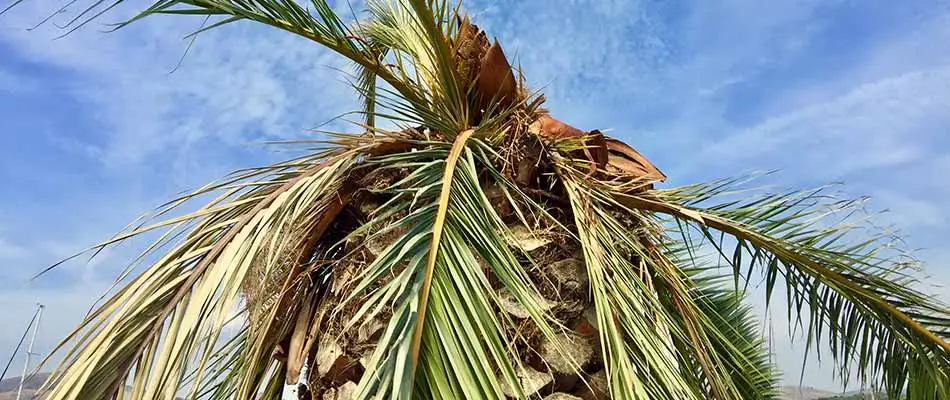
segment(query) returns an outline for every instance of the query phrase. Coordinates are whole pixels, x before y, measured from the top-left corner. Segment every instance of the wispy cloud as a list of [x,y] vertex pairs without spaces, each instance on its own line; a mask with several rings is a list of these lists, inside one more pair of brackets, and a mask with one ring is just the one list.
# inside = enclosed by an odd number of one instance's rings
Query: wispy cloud
[[[836,179],[868,169],[889,167],[916,160],[929,153],[946,136],[941,133],[942,128],[950,125],[950,116],[943,112],[950,107],[950,66],[931,70],[917,71],[859,86],[837,98],[768,119],[735,135],[729,136],[700,151],[698,157],[692,158],[690,167],[700,169],[719,163],[734,163],[767,160],[774,167],[783,167],[796,173],[812,174],[815,178]],[[847,158],[835,151],[830,149],[848,151]]]
[[6,238],[0,237],[0,260],[6,261],[13,260],[21,259],[27,256],[28,254],[27,250],[23,247],[9,242]]
[[99,132],[86,132],[78,138],[98,148],[101,161],[115,168],[140,167],[154,161],[148,158],[158,156],[163,165],[169,161],[169,153],[176,162],[218,156],[210,163],[219,163],[231,155],[226,152],[208,154],[204,145],[244,146],[248,142],[266,138],[299,137],[302,131],[352,108],[355,99],[335,68],[345,68],[345,62],[303,39],[249,24],[237,24],[233,27],[200,35],[179,69],[172,73],[189,44],[183,37],[200,26],[201,18],[183,19],[155,18],[106,35],[89,26],[63,39],[53,40],[61,31],[48,24],[30,33],[22,29],[42,19],[50,8],[39,2],[29,2],[21,9],[14,9],[13,22],[5,23],[21,29],[6,29],[0,38],[27,60],[49,65],[56,69],[53,79],[68,76],[67,94],[75,98]]

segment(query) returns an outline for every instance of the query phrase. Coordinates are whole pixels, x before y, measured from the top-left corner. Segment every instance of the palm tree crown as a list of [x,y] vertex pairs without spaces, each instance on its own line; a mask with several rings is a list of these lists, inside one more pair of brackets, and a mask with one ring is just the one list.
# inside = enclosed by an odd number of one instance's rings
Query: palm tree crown
[[[735,196],[748,180],[732,179],[669,189],[653,188],[667,176],[631,146],[596,131],[582,131],[550,116],[541,94],[528,91],[498,44],[461,12],[461,5],[437,0],[367,0],[364,19],[344,22],[325,0],[313,0],[305,6],[291,0],[157,0],[126,24],[157,13],[207,16],[203,31],[243,19],[258,22],[307,38],[351,60],[358,68],[352,84],[362,97],[364,121],[354,134],[331,133],[328,140],[303,141],[308,154],[282,163],[239,171],[159,207],[152,215],[92,251],[155,229],[163,233],[140,258],[156,261],[111,293],[60,346],[62,361],[47,385],[47,399],[138,398],[279,398],[288,386],[325,398],[425,398],[750,399],[775,397],[777,374],[751,313],[741,302],[751,279],[762,279],[768,303],[776,291],[784,291],[791,322],[808,334],[808,346],[827,345],[842,378],[855,374],[866,384],[881,386],[892,396],[950,399],[950,314],[945,306],[915,288],[916,262],[895,246],[899,239],[862,224],[861,201],[836,200],[827,189]],[[96,1],[70,22],[75,29],[122,2]],[[211,192],[217,197],[184,216],[162,219],[168,212]],[[242,326],[236,334],[224,328],[235,321]],[[709,256],[729,265],[721,269]]]

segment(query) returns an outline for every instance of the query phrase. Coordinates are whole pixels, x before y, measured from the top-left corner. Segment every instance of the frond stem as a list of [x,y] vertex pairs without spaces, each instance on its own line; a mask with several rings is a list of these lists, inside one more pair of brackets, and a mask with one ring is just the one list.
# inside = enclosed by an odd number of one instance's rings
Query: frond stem
[[437,213],[432,233],[432,240],[423,282],[420,291],[417,319],[417,324],[411,344],[411,361],[410,380],[414,379],[421,347],[422,335],[430,289],[438,254],[440,241],[447,214],[451,191],[452,177],[458,161],[465,147],[466,142],[475,131],[469,129],[459,134],[456,138],[446,161]]
[[[855,284],[845,277],[804,256],[793,252],[784,252],[789,257],[802,264],[814,269],[816,275],[824,277],[841,286],[846,287],[854,293],[872,302],[886,311],[890,315],[905,324],[917,334],[950,353],[950,344],[929,330],[887,301],[869,292],[864,288]],[[768,242],[768,238],[755,232],[742,232],[726,222],[720,217],[706,213],[700,213],[695,210],[645,198],[639,196],[616,193],[615,196],[620,203],[632,208],[666,214],[679,218],[686,218],[701,224],[737,237],[747,237],[751,235],[750,239],[763,243]]]

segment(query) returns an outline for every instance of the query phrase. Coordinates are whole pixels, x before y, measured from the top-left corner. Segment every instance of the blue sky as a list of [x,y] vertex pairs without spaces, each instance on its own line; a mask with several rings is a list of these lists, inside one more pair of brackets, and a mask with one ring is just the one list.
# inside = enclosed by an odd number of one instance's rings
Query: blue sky
[[[646,154],[671,177],[667,185],[679,185],[758,170],[780,169],[768,182],[797,188],[842,181],[848,194],[872,196],[871,208],[888,211],[879,223],[900,228],[928,266],[930,284],[950,283],[950,227],[950,51],[950,1],[723,0],[714,2],[582,0],[508,2],[480,0],[466,3],[476,22],[501,39],[508,54],[520,62],[531,86],[544,90],[557,117],[583,129],[606,128]],[[92,261],[70,263],[35,282],[28,278],[44,266],[107,237],[159,202],[236,168],[261,164],[287,156],[257,143],[266,140],[313,137],[307,130],[356,107],[356,100],[338,71],[347,64],[304,40],[247,24],[236,24],[202,35],[176,71],[172,72],[188,44],[181,38],[200,24],[199,19],[155,18],[107,35],[97,23],[62,39],[51,24],[28,32],[51,8],[44,2],[28,2],[0,19],[0,176],[4,188],[0,197],[0,309],[8,325],[0,326],[0,359],[6,360],[37,300],[48,305],[39,351],[44,352],[77,321],[141,242],[118,246]],[[775,350],[789,382],[796,383],[802,371],[801,348],[777,328]],[[809,365],[802,376],[806,385],[837,389],[828,368]],[[114,22],[130,10],[127,6],[102,22]],[[932,290],[950,299],[945,287]]]

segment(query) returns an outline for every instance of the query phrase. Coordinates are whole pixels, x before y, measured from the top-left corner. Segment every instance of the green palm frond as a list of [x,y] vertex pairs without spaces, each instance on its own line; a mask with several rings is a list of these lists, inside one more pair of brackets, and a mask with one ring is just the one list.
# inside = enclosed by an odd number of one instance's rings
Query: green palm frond
[[[434,24],[431,19],[433,15],[425,2],[407,1],[392,3],[374,2],[374,19],[365,22],[367,32],[360,32],[359,27],[349,27],[326,0],[311,0],[308,8],[294,1],[272,0],[239,1],[233,0],[162,0],[156,2],[134,17],[115,26],[120,28],[148,16],[163,14],[198,16],[217,18],[193,35],[239,21],[253,21],[281,29],[313,41],[351,60],[362,70],[366,71],[365,77],[374,76],[380,78],[394,89],[400,99],[408,103],[416,116],[443,130],[461,132],[465,128],[459,122],[449,126],[439,126],[431,123],[447,120],[431,116],[438,115],[457,121],[465,115],[465,103],[459,101],[448,63],[447,27],[445,22]],[[110,3],[101,0],[93,2],[84,10],[67,22],[67,27],[77,29],[125,1],[121,0]],[[388,50],[396,50],[396,65],[389,64],[381,57]],[[436,4],[443,14],[451,11],[445,4]],[[403,60],[402,56],[409,56],[410,60]],[[448,110],[450,114],[437,114]]]
[[672,344],[673,336],[683,336],[668,314],[661,311],[663,307],[653,295],[649,273],[642,272],[642,264],[631,259],[632,255],[616,246],[616,240],[625,238],[627,233],[616,229],[615,221],[602,207],[598,207],[593,196],[580,183],[567,179],[565,183],[570,197],[588,270],[597,317],[611,394],[618,398],[702,398],[690,376],[682,373]]
[[[758,323],[750,307],[742,302],[748,298],[744,294],[733,289],[728,283],[730,279],[718,272],[718,266],[713,263],[704,263],[701,257],[690,257],[697,249],[690,247],[683,241],[674,240],[665,244],[670,258],[682,271],[685,277],[697,286],[690,294],[702,314],[708,317],[715,326],[712,330],[718,334],[712,338],[716,353],[727,354],[734,352],[738,355],[722,360],[730,364],[725,367],[727,371],[732,371],[731,377],[739,392],[747,399],[770,399],[778,396],[777,366],[773,365],[770,349],[765,346],[764,336],[759,330]],[[681,353],[690,354],[685,348]]]
[[[504,398],[501,383],[517,389],[516,370],[522,366],[509,358],[509,342],[502,334],[508,321],[498,319],[492,310],[499,301],[479,260],[490,268],[503,287],[519,301],[547,336],[554,336],[554,330],[547,321],[527,275],[505,244],[501,219],[495,214],[479,184],[479,171],[493,168],[483,152],[474,152],[464,146],[469,139],[476,148],[486,146],[469,131],[458,136],[450,152],[437,144],[432,149],[392,155],[369,162],[385,169],[409,168],[407,176],[387,190],[395,195],[389,204],[381,207],[386,212],[363,226],[378,227],[394,214],[407,214],[373,236],[402,232],[383,253],[354,280],[350,297],[340,304],[337,312],[344,312],[356,298],[364,298],[362,307],[346,322],[349,327],[370,321],[386,310],[394,310],[386,331],[378,343],[370,364],[378,369],[368,368],[360,385],[360,394],[365,396],[391,392],[397,397],[406,398],[423,393],[433,397],[462,398]],[[413,371],[417,369],[427,384],[413,392]],[[378,284],[394,271],[400,271],[383,285]]]
[[403,69],[414,73],[413,81],[427,88],[431,96],[442,97],[431,99],[433,103],[445,107],[440,114],[451,118],[456,121],[457,132],[461,132],[467,120],[464,116],[466,102],[456,83],[453,58],[448,44],[449,9],[443,1],[436,4],[437,10],[431,10],[426,2],[417,0],[405,0],[403,1],[369,1],[367,4],[372,17],[365,27],[365,34],[373,41],[393,51],[396,63],[404,65]]
[[[694,295],[694,300],[697,304],[700,312],[708,317],[714,326],[713,330],[719,334],[712,338],[712,343],[716,349],[711,352],[724,354],[737,353],[734,357],[725,360],[725,369],[731,372],[732,381],[739,393],[743,394],[742,399],[771,399],[779,396],[777,367],[772,363],[769,351],[762,338],[751,308],[742,303],[742,298],[731,289],[717,288],[714,282],[702,282],[697,284],[699,288]],[[709,387],[710,383],[703,383],[704,387]]]
[[[766,301],[770,299],[780,278],[784,281],[790,313],[808,334],[807,346],[819,341],[826,341],[844,380],[854,370],[866,383],[881,380],[888,393],[894,397],[921,384],[942,394],[950,391],[946,378],[950,365],[950,316],[945,305],[917,290],[915,262],[895,248],[894,236],[883,233],[868,233],[866,224],[856,224],[853,217],[862,202],[832,200],[822,189],[761,196],[750,200],[733,200],[700,208],[696,205],[712,201],[719,192],[728,192],[734,180],[636,195],[617,194],[616,199],[630,207],[670,215],[700,231],[708,246],[714,247],[732,267],[737,279],[751,279],[752,272],[760,272],[765,279]],[[729,250],[713,230],[735,237],[737,243]],[[850,240],[860,233],[860,240]]]
[[[565,181],[571,199],[575,200],[574,212],[580,234],[599,238],[598,242],[589,244],[583,239],[590,274],[600,322],[605,322],[609,328],[613,318],[622,328],[612,342],[608,336],[601,338],[608,347],[613,343],[619,345],[612,352],[621,352],[624,345],[639,349],[672,347],[659,354],[631,354],[627,358],[643,363],[627,373],[621,359],[612,367],[617,371],[610,376],[618,382],[639,382],[648,389],[643,394],[624,393],[622,388],[613,388],[614,395],[619,397],[674,398],[767,398],[774,393],[772,386],[773,372],[762,364],[759,342],[742,335],[749,327],[744,327],[741,310],[719,315],[712,312],[734,298],[722,297],[708,280],[692,281],[689,268],[679,268],[660,248],[662,227],[653,224],[649,217],[642,216],[638,227],[632,230],[618,220],[609,207],[610,200],[582,184],[568,172]],[[601,304],[594,282],[604,279],[604,290],[608,295]],[[632,315],[656,315],[655,319],[626,321]],[[643,376],[644,370],[657,375],[655,383]],[[631,298],[657,292],[659,297]],[[682,374],[684,368],[692,369],[694,374]],[[601,335],[607,335],[612,329],[601,329]],[[625,312],[613,311],[627,307],[634,308]],[[666,368],[668,372],[662,376],[658,373]]]
[[[358,70],[356,82],[353,86],[357,88],[363,103],[362,111],[364,115],[365,125],[371,129],[376,127],[378,79],[376,72],[372,69],[362,67],[358,66]],[[379,46],[370,42],[369,46],[377,53],[377,58],[381,64],[387,52]]]

